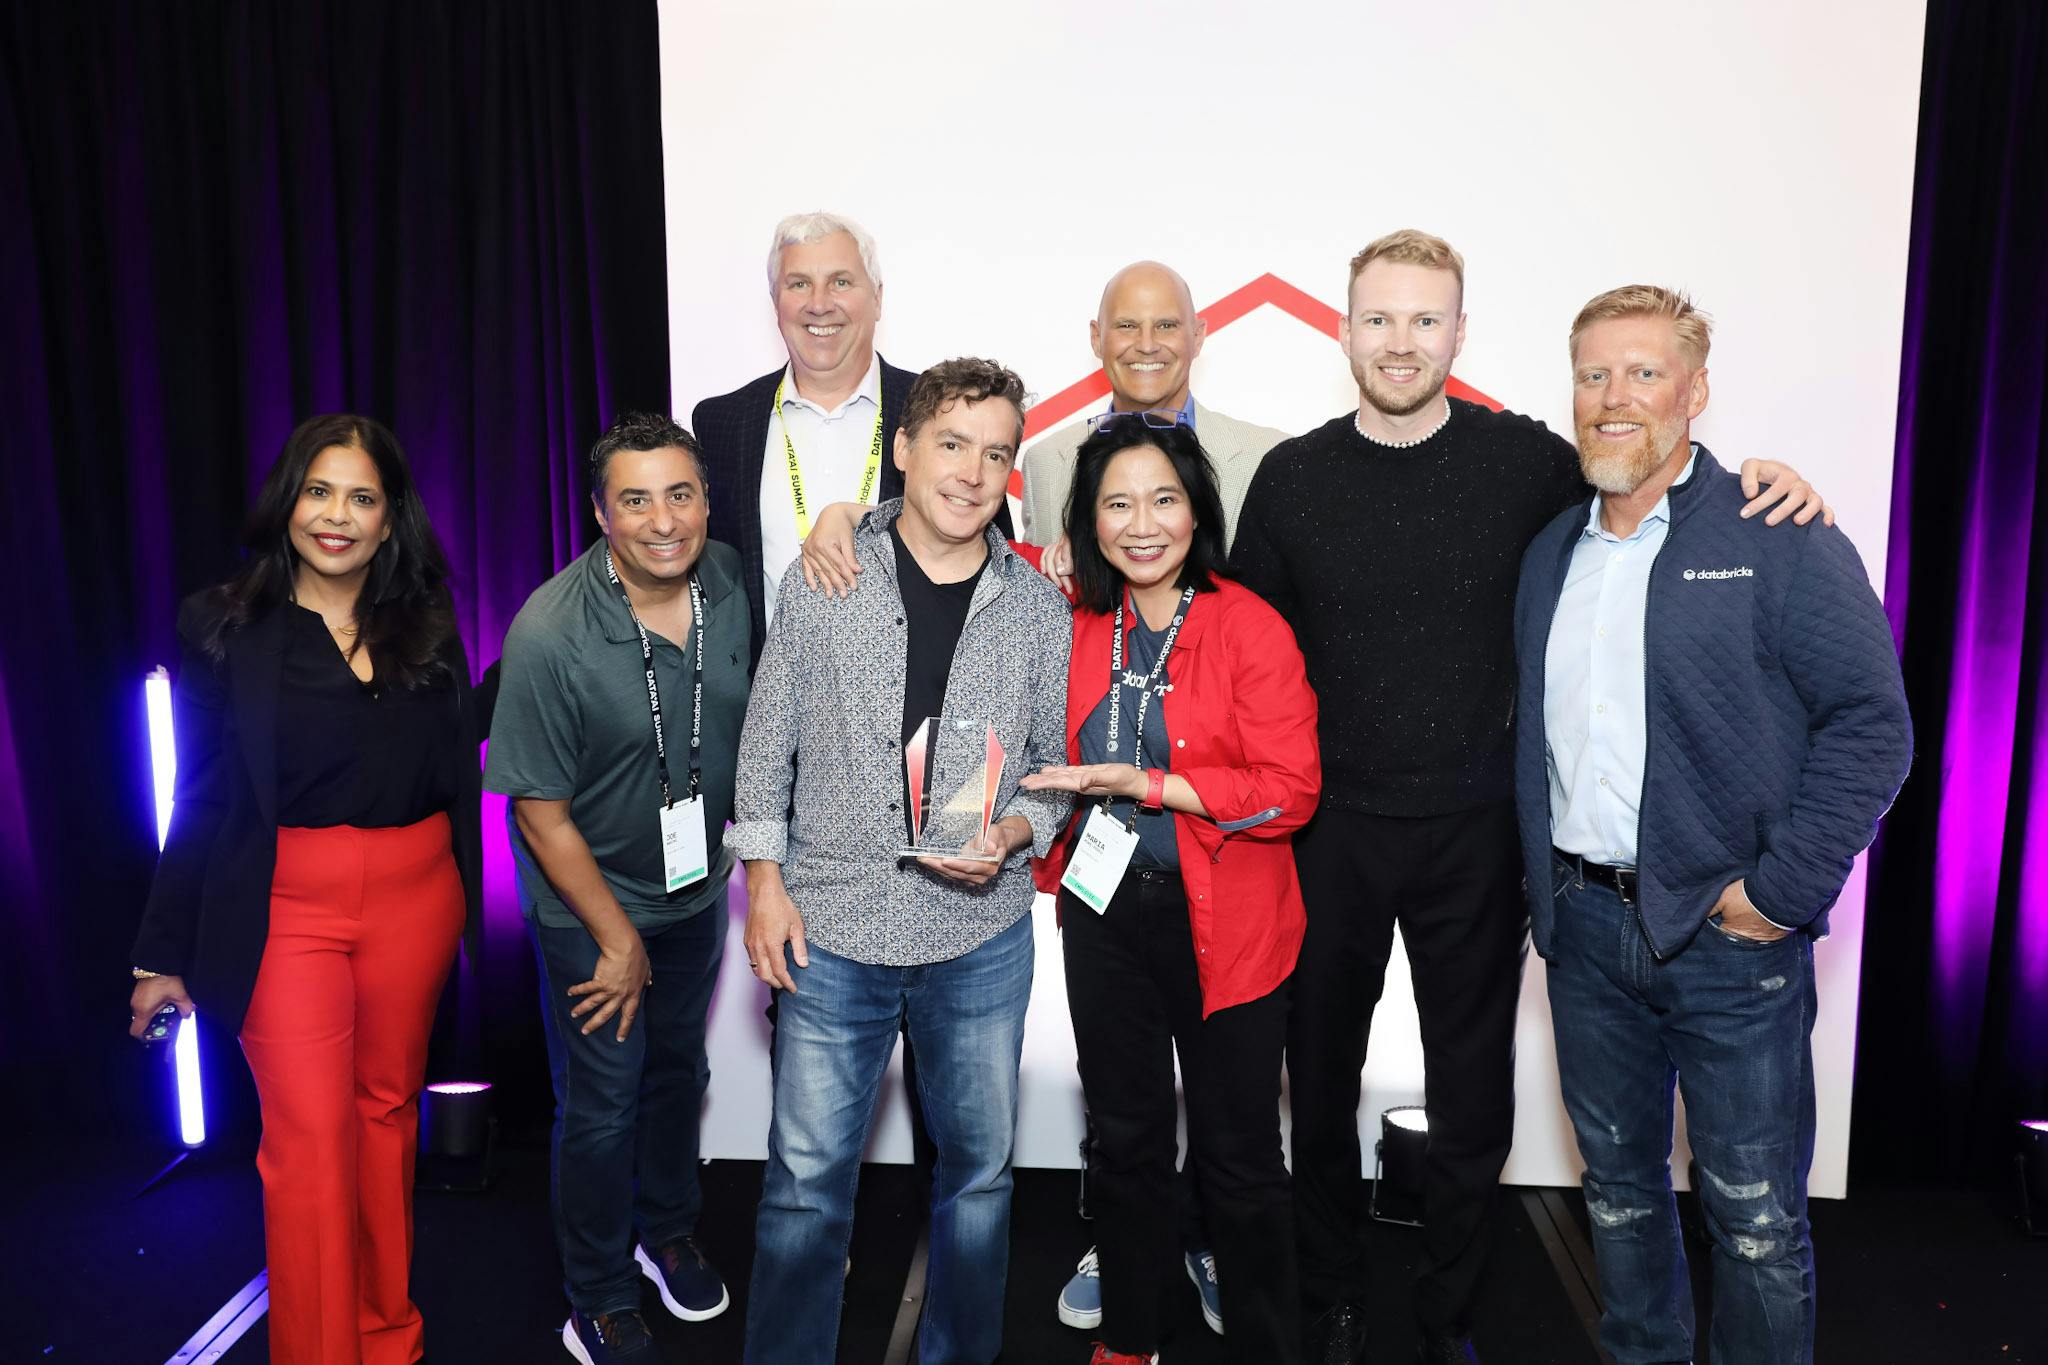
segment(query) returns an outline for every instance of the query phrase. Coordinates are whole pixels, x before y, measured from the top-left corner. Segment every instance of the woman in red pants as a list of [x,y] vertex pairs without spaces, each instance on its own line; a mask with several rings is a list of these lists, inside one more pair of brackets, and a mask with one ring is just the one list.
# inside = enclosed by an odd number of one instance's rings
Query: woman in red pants
[[332,414],[307,420],[288,439],[251,512],[243,568],[225,583],[186,600],[178,619],[185,655],[174,693],[178,764],[174,814],[133,953],[132,1033],[168,1002],[188,1015],[196,1002],[239,1035],[260,1096],[272,1359],[283,1365],[405,1365],[422,1355],[421,1318],[408,1293],[417,1102],[436,1003],[466,924],[475,925],[480,861],[477,747],[466,660],[455,627],[442,555],[394,435],[368,418]]

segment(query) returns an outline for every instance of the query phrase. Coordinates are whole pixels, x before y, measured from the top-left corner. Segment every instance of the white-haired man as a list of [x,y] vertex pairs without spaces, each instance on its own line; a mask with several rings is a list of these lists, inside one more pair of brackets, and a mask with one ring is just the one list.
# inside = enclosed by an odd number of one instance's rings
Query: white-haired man
[[[775,227],[768,260],[768,280],[788,363],[726,394],[705,399],[694,409],[691,427],[704,446],[711,485],[726,491],[713,504],[710,538],[736,546],[741,555],[752,617],[752,650],[758,656],[783,572],[796,557],[818,512],[836,502],[875,504],[903,495],[903,477],[886,456],[915,373],[889,364],[875,349],[875,331],[883,306],[883,284],[874,241],[860,225],[843,216],[816,211],[788,216]],[[1006,506],[995,522],[1006,537],[1012,533]]]

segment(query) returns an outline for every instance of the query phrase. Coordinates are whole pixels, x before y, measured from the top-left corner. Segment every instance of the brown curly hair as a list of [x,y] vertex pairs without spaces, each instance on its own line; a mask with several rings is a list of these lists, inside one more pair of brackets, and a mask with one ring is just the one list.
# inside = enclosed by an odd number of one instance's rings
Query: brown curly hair
[[900,427],[906,438],[914,440],[920,428],[953,402],[962,401],[973,404],[996,398],[1006,399],[1018,410],[1018,443],[1023,437],[1023,413],[1029,397],[1020,376],[993,360],[962,356],[937,363],[916,376],[902,410]]

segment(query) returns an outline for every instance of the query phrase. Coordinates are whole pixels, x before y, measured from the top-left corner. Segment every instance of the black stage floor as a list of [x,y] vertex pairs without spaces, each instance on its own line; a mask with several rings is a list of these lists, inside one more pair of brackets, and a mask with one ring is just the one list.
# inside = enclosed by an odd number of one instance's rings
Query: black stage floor
[[[4,1260],[0,1260],[0,1362],[158,1365],[172,1354],[262,1269],[259,1189],[246,1149],[204,1151],[142,1195],[134,1194],[161,1166],[163,1153],[88,1136],[60,1147],[12,1152]],[[1991,1197],[1969,1192],[1876,1188],[1812,1207],[1820,1260],[1821,1362],[1990,1362],[2048,1365],[2048,1241],[2027,1241]],[[420,1194],[414,1295],[426,1313],[430,1365],[565,1362],[557,1337],[565,1313],[547,1218],[545,1149],[529,1143],[501,1146],[494,1184],[485,1195]],[[1496,1251],[1474,1336],[1489,1365],[1590,1365],[1599,1360],[1547,1243],[1541,1200],[1510,1188],[1499,1204]],[[1073,1172],[1018,1172],[1004,1361],[1082,1365],[1088,1338],[1057,1323],[1054,1299],[1091,1237],[1075,1213]],[[864,1171],[839,1361],[875,1365],[888,1359],[919,1234],[914,1177],[905,1167],[871,1166]],[[735,1289],[735,1309],[708,1324],[669,1321],[651,1297],[649,1318],[672,1365],[717,1365],[738,1359],[760,1163],[719,1161],[706,1165],[704,1239]],[[1371,1302],[1379,1362],[1413,1359],[1406,1291],[1419,1233],[1378,1223],[1371,1228],[1379,1275]],[[1189,1285],[1161,1357],[1169,1365],[1222,1362],[1221,1341],[1206,1331]],[[261,1322],[219,1359],[220,1365],[253,1365],[268,1359]],[[1583,1208],[1573,1191],[1549,1203],[1582,1228]]]

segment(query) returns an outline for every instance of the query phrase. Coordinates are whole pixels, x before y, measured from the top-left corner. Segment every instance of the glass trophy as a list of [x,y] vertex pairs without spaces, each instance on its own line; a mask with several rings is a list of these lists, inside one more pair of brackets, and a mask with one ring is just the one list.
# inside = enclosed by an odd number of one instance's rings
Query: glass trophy
[[980,850],[990,826],[1006,756],[993,725],[966,716],[928,717],[917,725],[904,745],[907,842],[898,852],[900,857],[961,859],[996,863],[998,855]]

